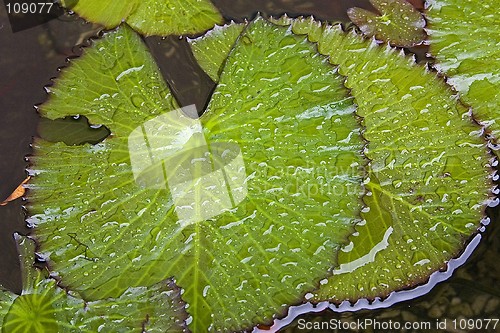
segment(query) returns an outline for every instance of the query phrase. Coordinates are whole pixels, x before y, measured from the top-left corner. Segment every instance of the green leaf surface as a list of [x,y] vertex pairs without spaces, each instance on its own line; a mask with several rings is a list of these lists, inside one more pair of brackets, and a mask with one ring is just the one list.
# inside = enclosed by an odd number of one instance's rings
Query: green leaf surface
[[119,298],[86,303],[75,295],[71,295],[56,285],[56,280],[46,278],[43,273],[33,267],[35,243],[26,238],[17,237],[18,246],[23,264],[23,288],[21,296],[7,291],[0,292],[0,320],[2,333],[21,332],[32,333],[63,332],[129,332],[146,330],[148,332],[184,332],[186,315],[183,308],[183,304],[180,300],[180,290],[174,286],[171,281],[158,284],[149,288],[131,288]]
[[473,107],[473,113],[492,133],[497,139],[500,135],[500,37],[498,33],[500,29],[500,17],[497,0],[434,0],[426,2],[426,17],[429,23],[428,29],[431,53],[436,59],[435,67],[449,78],[447,82],[453,86],[460,94],[463,101]]
[[426,36],[424,31],[425,21],[420,12],[405,0],[370,0],[370,2],[382,15],[378,15],[370,11],[360,8],[355,7],[348,10],[348,15],[352,22],[354,22],[366,36],[371,37],[375,36],[377,39],[389,42],[393,45],[402,46],[412,46],[422,43]]
[[196,39],[190,40],[190,44],[194,55],[199,64],[214,82],[218,82],[219,78],[228,55],[237,39],[240,35],[245,26],[244,24],[232,24],[221,26],[217,26],[206,34]]
[[200,120],[189,119],[182,110],[178,110],[140,38],[125,27],[109,33],[64,71],[52,89],[49,101],[40,108],[42,115],[53,119],[77,113],[110,129],[111,135],[99,144],[75,146],[38,140],[34,143],[35,155],[31,160],[33,179],[29,198],[31,219],[42,251],[49,258],[54,271],[70,289],[79,291],[87,301],[118,296],[132,287],[147,287],[172,276],[181,288],[193,332],[238,330],[266,320],[313,289],[335,263],[335,254],[353,230],[361,206],[362,142],[352,100],[336,71],[306,38],[293,35],[289,30],[258,19],[249,25],[238,39],[226,62],[217,87],[205,113]]
[[307,18],[299,21],[281,20],[282,24],[293,24],[293,31],[298,34],[307,34],[310,40],[318,43],[318,52],[328,56],[331,63],[339,66],[339,72],[347,77],[346,86],[350,89],[357,105],[357,114],[362,117],[365,128],[363,135],[368,142],[365,154],[370,161],[365,182],[366,194],[363,198],[366,207],[361,211],[364,222],[356,226],[356,233],[350,237],[351,242],[339,255],[339,267],[334,270],[334,275],[323,282],[314,300],[332,299],[337,301],[384,296],[395,290],[409,287],[426,280],[431,273],[445,266],[447,261],[458,254],[471,234],[475,232],[482,218],[491,187],[489,160],[480,128],[472,123],[466,108],[458,102],[457,98],[439,78],[392,49],[380,47],[358,36],[353,32],[345,33],[340,25],[326,26]]
[[216,24],[221,22],[222,18],[219,12],[209,0],[131,0],[125,1],[121,0],[60,0],[63,6],[77,13],[84,18],[92,22],[101,24],[107,28],[113,28],[125,21],[135,30],[145,35],[151,35],[190,34],[202,32],[211,28]]

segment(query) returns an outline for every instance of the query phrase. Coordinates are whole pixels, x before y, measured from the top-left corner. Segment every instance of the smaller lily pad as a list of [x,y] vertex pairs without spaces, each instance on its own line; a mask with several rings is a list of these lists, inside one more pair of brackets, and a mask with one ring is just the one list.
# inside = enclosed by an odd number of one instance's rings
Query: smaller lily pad
[[394,45],[407,47],[416,45],[422,43],[426,36],[424,31],[425,21],[421,14],[409,3],[405,0],[370,0],[370,2],[382,15],[378,15],[365,9],[355,7],[348,10],[348,16],[359,28],[365,35],[389,42]]
[[221,15],[212,3],[208,0],[148,0],[144,1],[134,0],[125,1],[117,0],[110,0],[106,1],[96,0],[62,0],[61,2],[64,7],[72,10],[87,20],[101,24],[107,28],[114,28],[124,21],[128,23],[133,29],[145,35],[156,35],[185,34],[198,33],[209,29],[222,21]]
[[204,35],[196,39],[190,40],[191,47],[194,55],[199,64],[214,81],[218,82],[221,71],[227,57],[237,39],[240,35],[245,26],[244,24],[234,24],[215,27]]
[[338,257],[339,267],[335,267],[332,276],[322,281],[319,289],[311,300],[317,302],[328,300],[339,302],[346,300],[356,301],[363,298],[385,297],[393,291],[412,287],[426,280],[432,272],[442,268],[465,247],[466,241],[478,228],[493,188],[491,181],[490,156],[485,148],[487,143],[480,135],[481,129],[470,120],[466,108],[457,101],[457,96],[435,75],[389,47],[380,47],[358,35],[355,31],[345,32],[340,25],[325,25],[311,19],[281,19],[278,23],[292,25],[292,31],[297,34],[307,34],[309,40],[317,43],[319,53],[329,56],[330,63],[339,66],[339,73],[347,77],[345,84],[351,91],[357,105],[356,115],[362,117],[363,135],[367,142],[364,154],[370,161],[366,168],[367,176],[364,182],[366,192],[363,198],[365,206],[361,213],[363,221],[356,225],[356,232],[350,236],[351,243],[340,251]]

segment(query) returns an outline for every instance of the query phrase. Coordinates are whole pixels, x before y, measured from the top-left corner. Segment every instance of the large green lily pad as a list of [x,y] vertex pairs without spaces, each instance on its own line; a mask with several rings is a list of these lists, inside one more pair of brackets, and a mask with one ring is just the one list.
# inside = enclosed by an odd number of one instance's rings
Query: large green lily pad
[[345,33],[340,25],[332,26],[324,25],[311,19],[292,20],[282,19],[281,24],[292,24],[294,33],[307,34],[310,41],[317,42],[319,53],[328,55],[331,63],[339,66],[339,72],[347,77],[346,86],[350,89],[357,105],[357,114],[363,118],[363,136],[368,142],[364,154],[370,161],[365,182],[366,193],[363,199],[366,207],[361,211],[364,222],[356,227],[356,233],[350,237],[351,242],[339,255],[339,267],[335,268],[333,276],[323,282],[314,300],[332,299],[338,301],[385,296],[395,290],[410,287],[425,281],[431,273],[445,266],[447,261],[457,255],[480,224],[492,186],[490,178],[489,157],[479,127],[472,122],[467,110],[441,79],[392,49],[379,46],[358,36],[353,32]]
[[108,28],[113,28],[125,21],[135,30],[145,35],[189,34],[202,32],[211,28],[216,24],[222,21],[221,16],[210,0],[90,0],[60,0],[63,6],[77,13],[84,18],[92,22],[98,23]]
[[500,38],[498,32],[500,28],[500,19],[497,0],[433,0],[426,2],[426,17],[429,23],[428,29],[431,53],[436,59],[435,67],[449,78],[447,82],[453,86],[460,94],[461,99],[467,104],[473,107],[473,113],[492,133],[497,139],[500,134]]
[[51,90],[50,99],[39,109],[43,116],[54,119],[77,113],[86,116],[92,124],[104,124],[111,132],[110,136],[96,145],[71,146],[39,140],[34,143],[35,155],[31,160],[33,180],[30,186],[29,209],[37,238],[54,271],[70,289],[79,292],[86,301],[119,296],[132,287],[148,287],[172,276],[183,291],[190,329],[196,332],[237,330],[269,319],[276,313],[314,289],[336,263],[336,253],[352,231],[361,207],[362,142],[352,100],[336,71],[305,37],[296,36],[289,30],[258,19],[248,25],[232,49],[206,112],[199,121],[189,118],[192,110],[178,110],[151,57],[138,36],[125,26],[107,34],[63,72]]

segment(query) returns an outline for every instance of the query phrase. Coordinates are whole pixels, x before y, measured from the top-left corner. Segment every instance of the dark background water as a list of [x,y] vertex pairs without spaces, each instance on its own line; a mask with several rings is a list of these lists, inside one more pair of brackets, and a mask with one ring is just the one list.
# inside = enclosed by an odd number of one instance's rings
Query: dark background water
[[[0,203],[26,178],[25,169],[27,165],[25,157],[31,153],[30,145],[33,136],[38,135],[37,127],[48,137],[64,133],[75,136],[104,137],[107,133],[98,131],[90,132],[84,120],[54,123],[41,121],[33,106],[42,102],[47,98],[43,86],[49,84],[51,78],[58,75],[57,68],[66,64],[66,58],[79,52],[73,47],[83,42],[99,30],[98,26],[86,23],[75,16],[63,16],[42,25],[14,33],[11,29],[4,6],[0,3]],[[447,316],[452,319],[461,317],[468,318],[499,317],[500,292],[499,283],[500,269],[496,262],[498,255],[498,225],[495,218],[483,236],[483,240],[466,265],[458,269],[452,278],[436,287],[427,295],[384,310],[363,311],[352,314],[338,314],[331,311],[318,315],[309,315],[308,320],[328,320],[335,317],[350,320],[357,318],[387,318],[400,321],[433,319]],[[181,104],[185,105],[193,103],[204,106],[214,84],[199,69],[186,48],[186,41],[173,37],[159,44],[159,38],[152,37],[146,40],[165,77]],[[365,0],[309,1],[287,0],[212,0],[227,20],[241,21],[245,18],[252,18],[257,12],[278,16],[286,12],[291,16],[312,14],[319,19],[331,21],[347,21],[346,9],[355,6],[371,9],[371,5]],[[14,231],[26,235],[30,230],[26,227],[22,199],[18,199],[5,206],[0,206],[0,285],[17,293],[21,290],[20,267],[13,237]],[[296,323],[289,326],[286,331],[296,331]],[[415,4],[421,8],[422,0],[414,0]]]

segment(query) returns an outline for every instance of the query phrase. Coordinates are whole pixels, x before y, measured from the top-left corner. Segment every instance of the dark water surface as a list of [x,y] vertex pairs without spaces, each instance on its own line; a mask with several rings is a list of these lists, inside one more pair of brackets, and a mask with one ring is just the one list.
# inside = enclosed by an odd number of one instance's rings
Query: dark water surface
[[[90,137],[101,139],[108,134],[104,129],[90,131],[84,119],[56,123],[41,121],[33,106],[42,102],[47,98],[43,86],[49,84],[51,78],[58,75],[57,68],[66,64],[65,59],[77,53],[74,46],[83,42],[99,30],[98,26],[86,23],[74,16],[65,16],[27,30],[12,33],[4,7],[0,4],[0,203],[26,178],[26,165],[25,156],[31,154],[30,143],[38,128],[48,137],[58,138],[59,132],[70,132],[70,141],[84,133]],[[425,296],[385,309],[370,311],[363,310],[355,313],[340,313],[326,310],[318,314],[306,315],[307,320],[329,320],[333,318],[347,320],[362,318],[390,318],[401,321],[430,320],[447,316],[453,319],[462,316],[469,318],[491,318],[499,316],[500,292],[499,282],[500,270],[497,260],[499,251],[497,214],[494,210],[492,220],[477,247],[465,265],[457,269],[451,278],[435,287]],[[182,105],[197,104],[199,111],[206,103],[215,84],[202,72],[192,58],[185,39],[172,37],[160,42],[159,38],[151,37],[145,39],[171,88]],[[228,20],[241,21],[245,18],[252,18],[258,12],[268,15],[278,16],[286,12],[291,16],[311,14],[322,20],[335,21],[347,21],[346,9],[355,6],[371,9],[368,0],[312,0],[308,1],[288,0],[212,0]],[[22,200],[18,199],[5,206],[0,206],[0,285],[17,293],[21,292],[21,280],[19,262],[12,233],[17,232],[23,234],[30,233],[26,226]],[[282,330],[289,332],[298,331],[297,321]],[[411,1],[421,6],[422,1]]]

